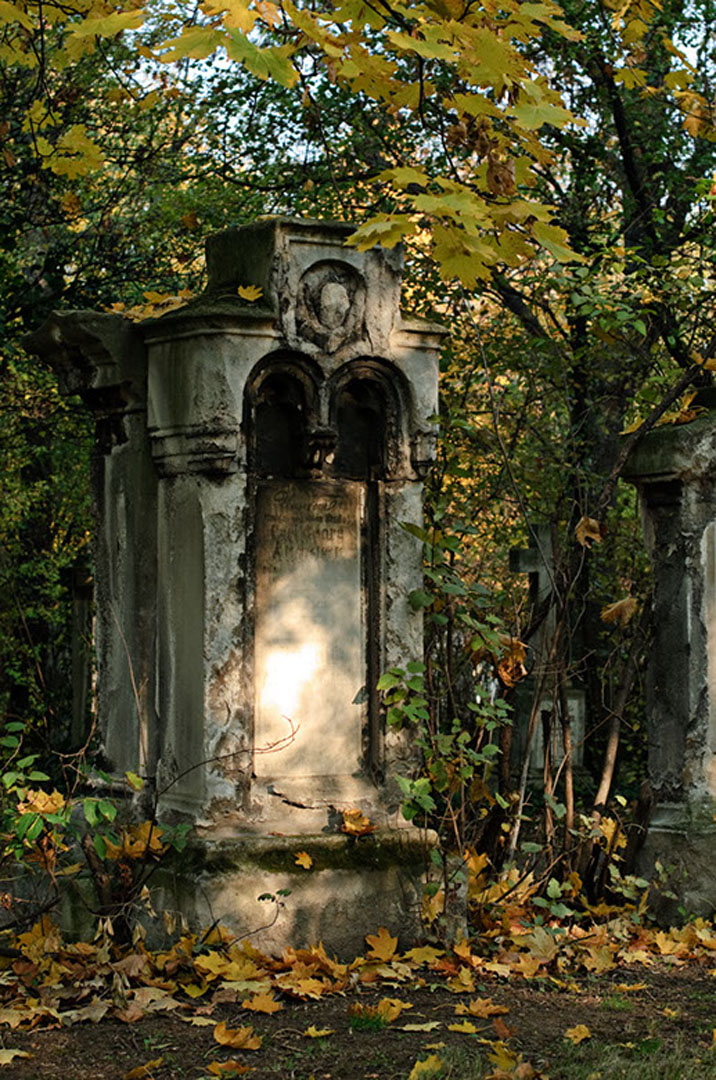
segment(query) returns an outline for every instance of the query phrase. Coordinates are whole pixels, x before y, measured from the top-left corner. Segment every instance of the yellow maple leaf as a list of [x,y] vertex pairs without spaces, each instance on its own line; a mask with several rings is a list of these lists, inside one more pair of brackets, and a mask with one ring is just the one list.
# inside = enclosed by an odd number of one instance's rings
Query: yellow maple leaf
[[638,608],[638,603],[633,597],[627,596],[603,608],[600,615],[601,620],[606,623],[614,623],[618,622],[622,627],[626,626]]
[[474,975],[468,968],[461,968],[457,975],[448,981],[446,985],[448,990],[453,993],[475,993],[475,988]]
[[323,1038],[335,1034],[335,1029],[325,1028],[319,1029],[314,1026],[316,1025],[312,1025],[303,1032],[303,1036],[307,1038]]
[[255,996],[242,1002],[242,1007],[248,1010],[268,1014],[272,1014],[283,1009],[283,1005],[275,999],[272,993],[255,994]]
[[508,1048],[504,1042],[499,1041],[492,1044],[492,1052],[488,1054],[488,1059],[495,1065],[497,1070],[503,1070],[506,1074],[510,1074],[519,1061],[519,1055]]
[[412,1008],[412,1004],[395,999],[385,998],[378,1002],[376,1009],[377,1015],[384,1019],[386,1022],[391,1023],[400,1016],[403,1011]]
[[11,1063],[14,1058],[20,1057],[27,1058],[31,1057],[31,1054],[23,1050],[12,1048],[6,1048],[4,1049],[0,1049],[0,1066]]
[[252,1050],[259,1050],[263,1041],[262,1036],[255,1034],[252,1025],[235,1029],[228,1028],[225,1022],[221,1022],[214,1028],[214,1040],[223,1045],[228,1046],[233,1049]]
[[629,993],[638,992],[647,988],[647,983],[628,984],[622,983],[616,985],[614,988],[615,991],[621,993]]
[[302,851],[295,854],[295,864],[307,870],[308,870],[313,866],[313,858],[305,851]]
[[428,1078],[437,1076],[443,1070],[443,1061],[437,1054],[430,1054],[427,1058],[416,1061],[409,1075],[408,1080],[428,1080]]
[[153,822],[147,820],[139,824],[123,827],[120,844],[115,844],[105,839],[106,851],[105,858],[113,861],[120,858],[141,859],[148,855],[161,855],[165,849],[165,845],[161,843],[162,830]]
[[368,956],[376,958],[382,961],[388,961],[395,955],[397,947],[398,941],[397,937],[392,937],[389,932],[385,927],[380,927],[378,931],[377,935],[370,935],[366,936],[366,940],[370,947]]
[[28,790],[25,794],[25,802],[19,802],[17,808],[21,814],[35,813],[42,815],[59,813],[65,803],[65,797],[55,789],[51,794],[41,790]]
[[263,292],[260,287],[253,285],[246,286],[239,286],[236,293],[243,299],[250,302],[253,302],[261,298]]
[[466,1020],[461,1022],[448,1025],[448,1030],[457,1033],[476,1034],[478,1030],[476,1026],[469,1021]]
[[145,1080],[152,1077],[153,1072],[157,1070],[162,1066],[164,1060],[163,1056],[148,1062],[131,1070],[124,1075],[124,1080]]
[[599,523],[596,519],[586,516],[582,516],[575,529],[575,535],[579,544],[584,547],[589,548],[592,542],[602,542],[601,528]]
[[565,1030],[564,1037],[570,1040],[573,1044],[577,1045],[587,1039],[591,1038],[591,1033],[589,1028],[583,1024],[578,1024],[572,1028]]
[[216,1076],[226,1075],[231,1076],[244,1074],[255,1070],[251,1067],[240,1063],[232,1059],[225,1062],[213,1061],[208,1066],[208,1072]]
[[458,1015],[469,1015],[484,1019],[497,1015],[503,1015],[509,1013],[509,1008],[505,1006],[494,1004],[490,998],[484,999],[474,999],[467,1004],[461,1002],[456,1006],[455,1013]]
[[359,809],[353,808],[343,812],[343,823],[341,826],[341,831],[349,835],[356,836],[366,835],[375,831],[376,827]]
[[432,946],[424,946],[422,947],[415,947],[404,954],[404,959],[418,965],[426,964],[430,965],[444,955],[444,950],[437,949]]
[[540,970],[544,962],[543,958],[526,953],[521,953],[517,961],[512,964],[512,971],[526,979],[531,979],[535,977]]

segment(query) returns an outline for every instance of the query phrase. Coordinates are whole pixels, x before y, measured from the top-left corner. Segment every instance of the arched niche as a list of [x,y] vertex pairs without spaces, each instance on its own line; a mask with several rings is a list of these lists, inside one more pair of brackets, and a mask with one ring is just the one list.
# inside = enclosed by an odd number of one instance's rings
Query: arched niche
[[336,449],[332,464],[333,475],[369,482],[382,481],[394,476],[399,468],[401,436],[406,409],[407,394],[401,375],[384,362],[370,359],[354,361],[347,364],[334,375],[328,387],[331,427],[336,431]]
[[296,477],[305,473],[309,463],[308,432],[315,406],[319,377],[314,365],[305,358],[291,355],[279,354],[267,358],[258,365],[248,382],[245,397],[244,422],[248,432],[248,460],[249,472],[256,477]]

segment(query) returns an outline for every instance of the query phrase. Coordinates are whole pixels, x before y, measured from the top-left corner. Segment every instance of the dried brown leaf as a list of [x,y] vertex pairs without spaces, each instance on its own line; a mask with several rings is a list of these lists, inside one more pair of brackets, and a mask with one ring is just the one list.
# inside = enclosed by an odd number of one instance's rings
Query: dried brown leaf
[[627,596],[618,601],[606,606],[602,609],[600,617],[603,622],[608,623],[619,623],[622,627],[626,626],[637,610],[638,606],[637,600],[630,596]]
[[600,543],[602,540],[602,533],[600,523],[595,519],[587,516],[583,516],[578,523],[575,529],[575,536],[579,544],[584,547],[589,548],[592,542]]

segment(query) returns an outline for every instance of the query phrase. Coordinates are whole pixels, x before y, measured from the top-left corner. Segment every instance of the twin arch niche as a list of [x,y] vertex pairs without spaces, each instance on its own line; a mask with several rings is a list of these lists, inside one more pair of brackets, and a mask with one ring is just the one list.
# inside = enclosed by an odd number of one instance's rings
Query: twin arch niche
[[381,771],[381,738],[376,687],[381,659],[380,592],[381,588],[380,529],[383,490],[396,464],[403,413],[400,374],[378,360],[356,361],[342,367],[325,386],[305,359],[294,357],[269,361],[250,382],[247,392],[249,439],[249,481],[253,494],[255,551],[254,652],[255,711],[254,715],[255,775],[266,779],[367,774],[378,778]]

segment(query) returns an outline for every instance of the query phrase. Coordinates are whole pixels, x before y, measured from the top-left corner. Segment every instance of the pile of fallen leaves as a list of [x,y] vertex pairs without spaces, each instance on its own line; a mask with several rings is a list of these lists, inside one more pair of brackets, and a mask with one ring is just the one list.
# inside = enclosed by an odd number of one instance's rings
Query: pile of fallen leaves
[[[262,1049],[261,1016],[277,1013],[291,1000],[316,1001],[331,995],[355,995],[350,1011],[355,1023],[399,1024],[401,1031],[432,1031],[442,1023],[411,1024],[405,1014],[413,1005],[400,999],[400,992],[436,983],[458,998],[447,1030],[473,1036],[489,1050],[493,1080],[511,1077],[526,1079],[543,1075],[507,1045],[511,1032],[500,1016],[508,1010],[477,994],[484,980],[541,980],[565,988],[583,973],[601,973],[634,965],[680,965],[710,957],[716,950],[716,927],[700,918],[680,928],[660,929],[641,925],[633,913],[617,914],[589,927],[542,923],[539,916],[526,920],[524,908],[517,908],[482,938],[443,949],[427,944],[400,952],[397,939],[383,927],[366,938],[367,951],[346,964],[328,955],[322,944],[287,950],[279,957],[268,956],[219,927],[204,935],[185,933],[164,951],[149,951],[140,939],[131,950],[117,948],[106,931],[93,942],[65,942],[47,917],[15,939],[0,960],[0,1023],[13,1030],[66,1026],[112,1018],[130,1024],[168,1009],[187,1024],[212,1028],[218,1057],[207,1066],[210,1075],[237,1075],[252,1068],[244,1062]],[[412,1080],[439,1074],[439,1055],[433,1054],[415,1063]],[[231,1028],[215,1012],[228,1004],[243,1009],[247,1023]],[[392,991],[372,1006],[357,1000],[362,988]],[[128,1080],[151,1076],[159,1058],[127,1074]],[[27,1053],[12,1048],[0,1050],[0,1065]],[[589,1036],[589,1030],[579,1025],[565,1035],[576,1042]],[[308,1038],[328,1037],[332,1031],[309,1027],[303,1034]],[[639,990],[642,984],[635,981],[615,988],[624,992]]]

